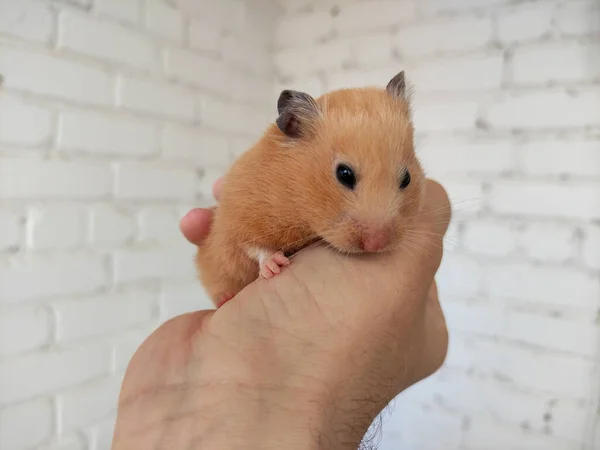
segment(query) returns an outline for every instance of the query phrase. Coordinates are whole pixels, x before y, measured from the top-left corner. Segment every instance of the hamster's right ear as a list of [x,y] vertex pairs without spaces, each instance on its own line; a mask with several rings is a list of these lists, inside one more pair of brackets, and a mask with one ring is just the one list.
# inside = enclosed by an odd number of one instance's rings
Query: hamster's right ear
[[398,97],[406,101],[410,100],[409,99],[409,95],[406,84],[405,75],[404,71],[401,71],[390,80],[386,88],[387,92],[393,96]]
[[280,95],[277,104],[279,116],[276,121],[277,127],[287,136],[293,138],[299,138],[306,134],[310,129],[313,122],[320,113],[319,108],[314,99],[308,94],[293,90],[283,90]]

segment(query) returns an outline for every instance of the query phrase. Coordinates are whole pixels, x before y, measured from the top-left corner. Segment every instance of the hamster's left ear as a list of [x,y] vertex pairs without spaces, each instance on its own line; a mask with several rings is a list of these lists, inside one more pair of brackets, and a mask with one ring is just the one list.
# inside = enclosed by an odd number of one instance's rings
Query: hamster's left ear
[[386,88],[387,92],[393,96],[398,97],[406,101],[410,100],[409,99],[409,94],[407,90],[404,71],[401,71],[390,80]]
[[308,94],[293,90],[283,90],[280,95],[277,105],[279,116],[276,121],[277,126],[287,137],[297,138],[301,137],[309,131],[313,122],[320,113],[319,108],[314,99]]

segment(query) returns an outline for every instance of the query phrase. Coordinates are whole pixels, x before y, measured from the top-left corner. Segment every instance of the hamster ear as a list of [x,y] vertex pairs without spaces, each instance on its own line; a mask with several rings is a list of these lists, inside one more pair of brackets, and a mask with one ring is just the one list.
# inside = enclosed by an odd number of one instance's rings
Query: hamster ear
[[401,98],[408,101],[408,94],[406,86],[405,75],[404,71],[401,71],[390,80],[386,88],[387,91],[393,96]]
[[277,104],[279,116],[276,121],[277,126],[287,137],[297,138],[302,136],[310,126],[310,123],[319,115],[319,109],[314,99],[308,94],[293,90],[283,90],[280,95]]

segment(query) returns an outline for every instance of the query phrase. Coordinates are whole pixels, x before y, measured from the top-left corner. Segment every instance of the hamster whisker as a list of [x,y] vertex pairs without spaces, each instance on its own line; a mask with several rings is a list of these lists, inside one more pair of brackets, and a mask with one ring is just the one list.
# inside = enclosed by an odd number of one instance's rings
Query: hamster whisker
[[[410,238],[415,238],[420,241],[421,245],[431,245],[437,248],[443,249],[446,254],[450,254],[458,248],[462,247],[461,243],[457,241],[448,238],[444,238],[444,245],[440,244],[439,241],[432,236],[423,236],[411,235],[407,234],[406,236]],[[412,245],[421,248],[421,247],[413,241]]]

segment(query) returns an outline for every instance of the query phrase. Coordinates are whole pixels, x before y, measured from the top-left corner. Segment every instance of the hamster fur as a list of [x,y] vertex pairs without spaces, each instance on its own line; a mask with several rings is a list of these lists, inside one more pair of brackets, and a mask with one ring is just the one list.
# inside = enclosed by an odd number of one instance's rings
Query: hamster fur
[[390,250],[399,246],[412,220],[420,208],[425,176],[414,150],[410,103],[403,71],[390,80],[385,89],[370,87],[332,91],[316,99],[302,92],[288,90],[282,91],[277,105],[279,116],[256,144],[236,160],[224,178],[222,191],[210,233],[196,254],[196,264],[201,282],[217,307],[229,300],[259,276],[270,278],[290,263],[288,256],[314,242],[323,241],[339,251],[349,254]]

